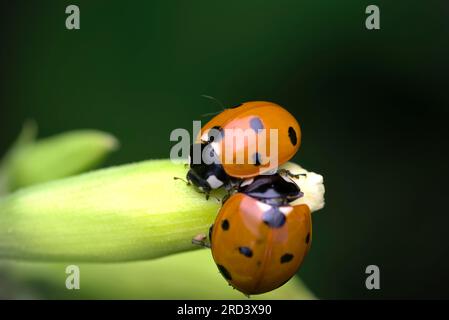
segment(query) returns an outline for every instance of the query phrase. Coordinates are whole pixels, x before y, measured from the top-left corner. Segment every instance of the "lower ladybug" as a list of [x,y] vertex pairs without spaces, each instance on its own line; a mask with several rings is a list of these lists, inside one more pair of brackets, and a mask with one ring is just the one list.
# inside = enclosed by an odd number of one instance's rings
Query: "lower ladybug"
[[247,295],[265,293],[281,286],[294,276],[302,263],[310,247],[312,232],[311,212],[307,205],[292,206],[288,203],[303,196],[298,186],[291,180],[278,174],[269,176],[260,176],[243,182],[236,193],[226,200],[217,217],[210,233],[210,239],[213,258],[220,272],[230,285]]

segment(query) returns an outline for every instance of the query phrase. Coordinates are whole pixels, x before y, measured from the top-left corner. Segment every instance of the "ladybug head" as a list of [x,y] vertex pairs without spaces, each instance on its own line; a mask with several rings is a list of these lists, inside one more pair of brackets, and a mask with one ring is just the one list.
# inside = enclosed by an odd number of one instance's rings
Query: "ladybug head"
[[190,182],[201,190],[207,192],[213,189],[217,189],[229,182],[229,178],[226,174],[221,164],[217,160],[212,143],[202,143],[198,144],[191,145],[190,156],[190,169],[187,174],[187,178]]

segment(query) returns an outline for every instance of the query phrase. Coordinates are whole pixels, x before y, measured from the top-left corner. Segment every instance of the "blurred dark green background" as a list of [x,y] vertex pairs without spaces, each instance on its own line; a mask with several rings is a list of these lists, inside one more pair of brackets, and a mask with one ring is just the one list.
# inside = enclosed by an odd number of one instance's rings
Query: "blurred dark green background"
[[[24,120],[31,117],[38,122],[41,137],[76,128],[95,128],[114,133],[122,143],[121,150],[112,156],[107,165],[119,164],[146,159],[168,157],[170,148],[169,134],[175,127],[191,128],[191,121],[201,119],[202,114],[219,110],[219,106],[199,95],[211,95],[230,105],[250,100],[269,100],[282,104],[298,118],[303,130],[303,145],[294,159],[307,168],[325,175],[326,208],[314,215],[314,246],[299,275],[319,298],[449,298],[449,244],[446,236],[449,220],[447,207],[449,76],[449,4],[445,1],[327,1],[321,0],[295,1],[44,1],[7,1],[1,6],[0,73],[0,153],[4,152],[17,135]],[[368,4],[378,4],[381,11],[381,30],[369,31],[365,29],[365,9]],[[78,4],[81,11],[81,30],[70,31],[65,28],[65,7],[70,4]],[[381,290],[368,291],[365,287],[365,266],[377,264],[381,271]]]

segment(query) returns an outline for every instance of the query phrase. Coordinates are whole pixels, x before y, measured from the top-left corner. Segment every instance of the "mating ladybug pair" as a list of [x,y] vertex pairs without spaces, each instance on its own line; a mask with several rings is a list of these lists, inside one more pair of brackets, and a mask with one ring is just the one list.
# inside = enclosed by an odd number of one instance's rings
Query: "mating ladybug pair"
[[[270,291],[283,285],[296,273],[309,249],[311,242],[311,219],[310,210],[307,205],[292,205],[291,203],[304,195],[295,182],[296,176],[286,170],[279,170],[278,167],[292,158],[298,150],[301,142],[301,132],[298,122],[289,112],[280,106],[270,102],[256,101],[244,103],[236,107],[225,110],[216,116],[203,127],[197,141],[191,148],[190,169],[187,174],[187,180],[208,195],[211,190],[223,187],[228,191],[228,196],[223,199],[223,204],[209,233],[209,241],[213,257],[223,277],[235,288],[246,294],[258,294]],[[254,130],[258,138],[261,131],[277,130],[277,163],[268,160],[262,163],[257,147],[249,145],[255,141],[244,140],[241,144],[229,140],[235,137],[225,134],[235,129],[246,130]],[[244,162],[224,162],[225,148],[232,146],[232,155],[245,154]],[[195,148],[218,161],[193,163]],[[195,243],[205,244],[206,237],[193,239]],[[266,145],[270,144],[272,136],[264,135]],[[256,150],[255,154],[247,154],[251,150]]]

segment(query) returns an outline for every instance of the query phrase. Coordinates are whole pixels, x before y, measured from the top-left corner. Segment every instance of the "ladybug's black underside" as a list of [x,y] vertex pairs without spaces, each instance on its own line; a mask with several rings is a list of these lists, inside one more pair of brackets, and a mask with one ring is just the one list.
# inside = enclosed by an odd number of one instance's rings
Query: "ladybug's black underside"
[[243,193],[264,202],[281,204],[285,204],[295,200],[303,196],[303,194],[298,186],[293,181],[289,182],[283,178],[280,174],[277,173],[273,175],[263,175],[255,177],[251,183],[243,186],[238,189],[238,192]]
[[214,152],[209,143],[203,143],[201,144],[196,144],[196,146],[200,145],[201,149],[201,155],[199,163],[194,163],[194,145],[191,146],[190,159],[190,169],[187,174],[187,180],[197,187],[203,191],[208,192],[219,187],[228,185],[230,182],[230,178],[225,172],[222,165],[218,163],[218,161],[208,164],[203,161],[202,155],[205,150],[210,153],[212,159],[215,155],[212,153]]

